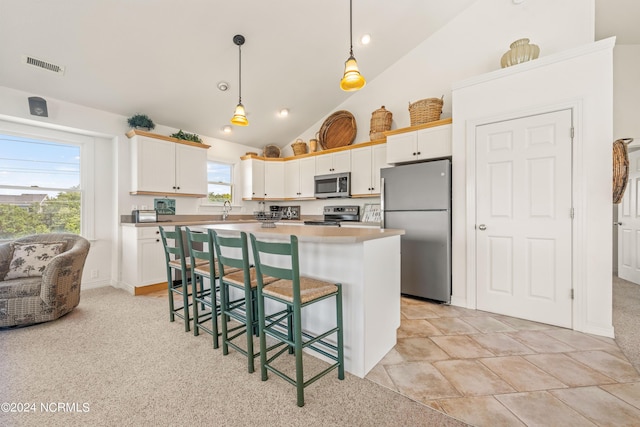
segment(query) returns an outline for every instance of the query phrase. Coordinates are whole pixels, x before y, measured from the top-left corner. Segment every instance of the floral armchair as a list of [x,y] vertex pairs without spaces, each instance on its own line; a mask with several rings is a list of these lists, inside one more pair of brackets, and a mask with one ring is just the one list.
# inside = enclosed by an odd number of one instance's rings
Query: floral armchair
[[0,243],[0,327],[34,324],[54,320],[73,310],[79,304],[82,273],[90,245],[86,239],[78,235],[65,233],[53,233],[23,237],[10,242]]

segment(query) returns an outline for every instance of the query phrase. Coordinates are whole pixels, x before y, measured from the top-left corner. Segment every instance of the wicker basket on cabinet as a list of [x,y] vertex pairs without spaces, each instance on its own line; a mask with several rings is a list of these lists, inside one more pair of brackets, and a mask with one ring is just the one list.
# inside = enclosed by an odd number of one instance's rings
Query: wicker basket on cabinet
[[410,104],[409,105],[410,120],[411,126],[414,126],[430,122],[439,120],[442,112],[443,101],[443,97],[441,98],[432,98],[422,99]]
[[384,106],[381,106],[381,109],[375,110],[372,114],[370,125],[370,140],[372,141],[385,138],[384,131],[387,131],[391,129],[392,118],[392,114],[390,111],[386,110]]

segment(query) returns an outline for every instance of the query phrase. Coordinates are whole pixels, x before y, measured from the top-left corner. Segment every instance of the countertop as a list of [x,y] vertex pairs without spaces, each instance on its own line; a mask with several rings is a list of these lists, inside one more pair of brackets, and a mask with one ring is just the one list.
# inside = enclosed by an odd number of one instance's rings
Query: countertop
[[207,224],[201,228],[211,228],[221,232],[226,231],[243,231],[247,233],[252,233],[259,237],[267,237],[278,238],[295,234],[300,242],[335,243],[358,243],[366,241],[394,236],[399,236],[405,234],[404,230],[400,229],[387,229],[354,227],[356,228],[324,226],[306,226],[277,224],[276,228],[263,228],[261,224],[245,222],[246,223]]

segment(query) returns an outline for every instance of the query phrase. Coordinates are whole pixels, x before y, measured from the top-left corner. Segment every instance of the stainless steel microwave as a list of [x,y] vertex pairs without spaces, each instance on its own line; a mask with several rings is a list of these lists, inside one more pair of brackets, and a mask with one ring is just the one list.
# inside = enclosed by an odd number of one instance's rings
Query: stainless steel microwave
[[329,198],[350,197],[350,172],[343,173],[339,173],[315,176],[314,192],[316,198]]

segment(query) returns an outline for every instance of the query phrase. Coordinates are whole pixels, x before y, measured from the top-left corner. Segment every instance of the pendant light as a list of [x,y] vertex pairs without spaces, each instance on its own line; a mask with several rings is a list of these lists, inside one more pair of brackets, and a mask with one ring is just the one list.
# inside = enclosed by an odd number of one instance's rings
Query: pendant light
[[234,114],[231,120],[231,123],[238,126],[247,126],[249,123],[246,117],[245,110],[241,100],[241,46],[244,44],[245,40],[244,36],[240,35],[235,35],[233,38],[233,42],[238,46],[239,50],[239,100],[238,104],[235,109]]
[[340,83],[340,86],[343,91],[355,91],[360,89],[366,85],[366,81],[362,75],[360,74],[356,60],[353,54],[352,29],[352,0],[350,0],[350,55],[345,64],[345,68],[343,77]]

